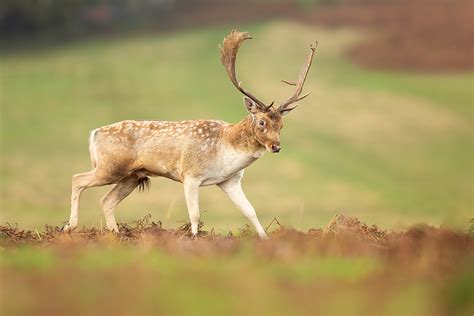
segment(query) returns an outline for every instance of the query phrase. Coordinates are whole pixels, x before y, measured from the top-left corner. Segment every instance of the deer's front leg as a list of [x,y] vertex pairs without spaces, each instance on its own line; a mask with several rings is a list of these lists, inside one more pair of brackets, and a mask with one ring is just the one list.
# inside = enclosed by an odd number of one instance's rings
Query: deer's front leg
[[243,175],[243,170],[236,175],[228,180],[217,185],[230,197],[230,198],[234,203],[244,214],[251,222],[254,226],[258,234],[261,239],[269,239],[265,231],[259,221],[256,214],[255,210],[251,204],[246,197],[241,187],[241,179]]
[[191,232],[193,236],[197,236],[198,232],[198,226],[200,218],[199,203],[198,191],[200,186],[201,182],[195,179],[186,179],[183,184],[184,184],[184,190],[188,211],[191,224]]

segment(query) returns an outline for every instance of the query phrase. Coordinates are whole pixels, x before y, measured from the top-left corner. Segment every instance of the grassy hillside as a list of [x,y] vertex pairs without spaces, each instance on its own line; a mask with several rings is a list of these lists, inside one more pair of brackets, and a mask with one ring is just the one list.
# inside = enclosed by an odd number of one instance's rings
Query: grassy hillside
[[[273,99],[280,101],[293,92],[279,80],[296,78],[311,40],[319,39],[319,51],[306,85],[313,93],[287,119],[282,134],[282,152],[277,155],[266,155],[247,170],[243,186],[265,225],[275,216],[283,223],[303,229],[326,223],[338,211],[387,227],[398,227],[421,221],[436,224],[444,223],[464,228],[473,213],[473,186],[472,73],[428,75],[362,70],[343,58],[343,51],[364,38],[363,33],[347,29],[330,30],[308,27],[283,21],[240,27],[250,32],[255,39],[244,44],[239,56],[238,73],[245,86],[267,101]],[[220,63],[217,45],[230,29],[222,27],[155,34],[132,34],[107,38],[97,38],[29,52],[9,53],[1,56],[2,92],[2,112],[1,141],[2,145],[1,186],[2,202],[1,221],[17,222],[26,227],[57,224],[69,218],[70,175],[90,169],[87,147],[88,132],[96,127],[125,119],[175,120],[197,118],[214,118],[235,122],[245,115],[240,95],[230,84]],[[181,185],[165,179],[154,179],[150,193],[133,194],[119,206],[116,215],[121,222],[150,213],[168,226],[174,226],[178,220],[187,220],[187,215]],[[201,189],[201,206],[204,222],[218,231],[233,229],[246,223],[244,217],[216,187]],[[99,199],[109,188],[92,188],[83,194],[79,224],[101,225]]]

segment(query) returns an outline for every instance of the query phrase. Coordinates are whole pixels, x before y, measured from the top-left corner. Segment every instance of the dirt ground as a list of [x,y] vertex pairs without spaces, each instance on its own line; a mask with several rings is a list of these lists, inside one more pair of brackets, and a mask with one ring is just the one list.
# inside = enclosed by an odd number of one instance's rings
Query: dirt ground
[[370,40],[355,47],[348,53],[356,62],[371,68],[396,69],[402,69],[414,71],[440,71],[469,70],[474,68],[473,47],[474,29],[471,24],[474,19],[474,6],[471,0],[462,0],[444,1],[440,0],[394,1],[366,1],[345,1],[338,5],[324,7],[315,9],[299,18],[308,22],[328,26],[355,26],[365,28],[373,33]]

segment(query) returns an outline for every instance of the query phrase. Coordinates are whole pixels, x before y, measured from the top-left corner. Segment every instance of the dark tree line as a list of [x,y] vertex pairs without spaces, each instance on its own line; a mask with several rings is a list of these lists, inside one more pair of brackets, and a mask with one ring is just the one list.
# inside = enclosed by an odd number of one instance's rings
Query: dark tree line
[[[70,33],[79,33],[102,28],[112,28],[124,24],[141,23],[166,17],[168,12],[173,9],[178,0],[1,0],[0,5],[0,34],[4,36],[10,36],[33,35],[45,32]],[[181,0],[178,2],[186,2],[186,0]]]
[[[198,24],[227,23],[234,21],[246,21],[290,14],[299,8],[304,11],[314,5],[331,5],[354,1],[376,1],[373,0],[235,0],[92,0],[0,0],[0,37],[12,37],[37,35],[48,33],[67,35],[82,34],[93,31],[113,30],[122,27],[152,25],[157,26],[190,26]],[[400,1],[398,0],[382,0],[386,1]]]

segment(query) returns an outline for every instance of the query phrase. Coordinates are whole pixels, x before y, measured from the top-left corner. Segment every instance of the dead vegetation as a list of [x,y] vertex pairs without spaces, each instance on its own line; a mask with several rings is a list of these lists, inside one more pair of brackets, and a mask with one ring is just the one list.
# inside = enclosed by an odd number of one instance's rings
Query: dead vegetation
[[344,1],[339,4],[317,7],[298,18],[315,24],[333,27],[340,26],[354,26],[370,30],[373,35],[371,39],[352,48],[348,54],[357,62],[371,68],[381,68],[432,71],[450,71],[457,70],[465,71],[474,68],[472,39],[474,35],[472,21],[474,17],[473,4],[471,0],[454,0],[450,1],[436,0],[426,0],[408,1],[404,0],[388,1],[358,0],[360,1]]
[[152,221],[151,214],[132,222],[119,224],[120,234],[113,234],[101,228],[83,228],[70,233],[62,232],[61,227],[46,226],[42,231],[34,230],[24,230],[9,224],[0,226],[0,244],[4,247],[13,247],[21,245],[32,245],[45,247],[56,246],[71,246],[89,244],[128,245],[144,245],[157,248],[172,254],[197,255],[219,255],[236,253],[245,244],[249,242],[253,244],[258,254],[264,257],[286,259],[299,257],[303,255],[337,255],[348,256],[375,255],[398,263],[407,262],[424,256],[433,261],[432,268],[448,268],[455,262],[474,256],[474,239],[471,233],[465,233],[424,225],[415,226],[405,231],[390,231],[382,230],[375,225],[370,226],[356,219],[339,214],[335,216],[326,227],[313,229],[303,232],[283,226],[275,218],[266,229],[271,237],[271,241],[260,241],[249,226],[239,229],[238,233],[218,234],[213,229],[209,231],[203,230],[203,222],[199,227],[199,235],[196,240],[191,237],[189,223],[185,223],[176,229],[164,228],[161,222]]
[[[171,303],[169,293],[184,292],[189,284],[185,279],[197,282],[190,298],[215,287],[228,289],[214,293],[209,299],[236,293],[246,301],[256,295],[264,295],[257,310],[264,314],[273,314],[268,303],[274,294],[293,306],[299,306],[300,315],[331,314],[332,308],[341,308],[343,314],[350,312],[356,315],[379,315],[389,313],[391,304],[398,304],[393,314],[428,315],[461,315],[472,307],[470,296],[472,292],[470,268],[474,260],[474,239],[470,229],[465,233],[424,225],[415,226],[405,231],[385,231],[374,225],[370,226],[354,218],[337,215],[325,227],[311,229],[305,232],[286,227],[275,218],[267,228],[271,240],[260,241],[248,225],[236,233],[218,234],[213,229],[205,230],[201,222],[199,236],[195,239],[191,238],[189,222],[175,229],[165,228],[149,215],[142,219],[119,225],[120,233],[115,235],[100,228],[85,228],[69,233],[63,233],[60,227],[47,226],[42,230],[24,230],[8,224],[0,227],[0,248],[4,263],[0,270],[5,286],[0,299],[5,303],[0,308],[7,314],[42,315],[61,314],[94,315],[115,314],[119,315],[142,314],[153,314],[162,309],[169,314],[190,314],[179,310],[180,304]],[[244,314],[249,310],[232,299],[232,307],[219,311],[209,302],[192,308],[202,308],[195,314]],[[38,256],[39,264],[48,264],[47,258],[53,257],[54,269],[34,269],[24,261],[32,258],[28,253]],[[358,311],[353,311],[349,302],[358,296],[360,305]],[[21,293],[20,297],[30,297],[29,306],[14,293]],[[113,304],[103,304],[107,297],[114,297]],[[305,282],[298,280],[304,273],[309,273]],[[412,296],[411,292],[415,287],[422,291]],[[372,304],[374,297],[380,304]],[[84,288],[94,289],[90,294]],[[135,290],[128,290],[131,283]],[[83,304],[87,301],[98,303]],[[342,261],[343,267],[337,265]]]

